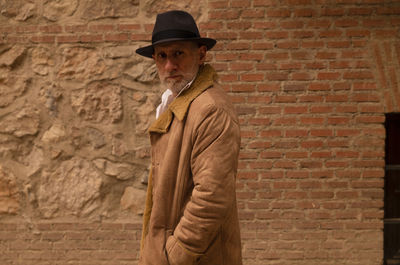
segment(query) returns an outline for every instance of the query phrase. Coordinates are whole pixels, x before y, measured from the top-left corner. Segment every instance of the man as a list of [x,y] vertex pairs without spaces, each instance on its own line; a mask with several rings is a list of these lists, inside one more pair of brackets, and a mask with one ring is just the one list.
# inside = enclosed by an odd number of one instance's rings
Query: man
[[157,16],[153,32],[151,45],[137,49],[137,54],[154,59],[162,85],[167,89],[162,98],[162,102],[157,109],[157,120],[149,127],[151,146],[151,166],[144,218],[140,260],[139,265],[242,265],[240,234],[236,203],[235,184],[240,144],[240,131],[237,117],[228,97],[216,80],[216,73],[210,65],[205,64],[206,52],[214,46],[216,41],[209,38],[201,38],[196,23],[190,14],[182,11],[170,11]]

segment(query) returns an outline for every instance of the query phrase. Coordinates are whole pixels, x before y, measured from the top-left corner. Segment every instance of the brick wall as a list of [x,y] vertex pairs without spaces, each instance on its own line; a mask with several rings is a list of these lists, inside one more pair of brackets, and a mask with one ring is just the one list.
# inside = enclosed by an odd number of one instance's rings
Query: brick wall
[[[204,6],[200,24],[201,32],[220,41],[209,55],[209,62],[218,70],[222,84],[234,101],[241,121],[242,143],[237,189],[242,232],[244,265],[268,264],[325,264],[372,265],[383,264],[383,212],[385,113],[400,111],[399,71],[400,67],[400,5],[399,1],[373,0],[209,0]],[[18,211],[0,218],[0,265],[31,264],[137,264],[141,225],[140,218],[120,220],[116,218],[48,218],[33,214],[36,204],[29,208],[22,206],[30,203],[27,195],[15,199],[20,202],[19,209],[29,209],[30,213]],[[135,46],[149,40],[154,16],[144,19],[106,19],[89,23],[44,22],[40,20],[33,24],[22,22],[0,25],[0,43],[4,46],[17,44],[31,48],[40,46],[53,47],[90,45],[96,47],[110,44],[115,46]],[[2,192],[0,184],[0,204],[9,199],[10,191]]]
[[24,264],[28,265],[47,264],[91,264],[96,265],[127,264],[135,264],[138,256],[141,225],[129,223],[85,222],[73,222],[69,223],[63,222],[39,222],[28,226],[22,223],[18,224],[12,223],[0,223],[0,230],[1,264]]

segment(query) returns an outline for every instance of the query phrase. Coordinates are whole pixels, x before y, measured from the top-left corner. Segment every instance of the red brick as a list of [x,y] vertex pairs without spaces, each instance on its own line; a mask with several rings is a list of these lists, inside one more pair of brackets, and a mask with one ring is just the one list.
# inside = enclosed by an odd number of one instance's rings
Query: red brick
[[271,8],[266,11],[266,16],[269,17],[273,18],[274,17],[290,17],[291,12],[290,9],[275,9]]
[[398,35],[398,30],[394,29],[387,30],[383,29],[381,30],[376,30],[375,32],[375,36],[378,38],[385,38],[383,39],[390,38],[396,38]]
[[324,30],[326,31],[322,31],[319,33],[319,37],[324,38],[337,38],[342,36],[343,32],[340,30]]
[[301,147],[306,148],[319,148],[323,147],[324,144],[323,141],[317,140],[310,140],[306,141],[302,141],[301,146]]
[[298,41],[286,41],[282,42],[278,42],[277,44],[277,48],[284,49],[294,49],[299,48],[299,44],[300,45]]
[[274,165],[275,168],[282,168],[286,169],[295,168],[297,167],[296,163],[294,162],[284,160],[280,160],[274,163]]
[[[199,23],[199,27],[200,31],[220,30],[223,28],[223,24],[221,22],[211,21],[207,21],[209,22],[205,22]],[[233,28],[233,26],[229,26],[229,28]],[[247,28],[249,28],[248,26]],[[201,35],[203,35],[202,33]]]
[[293,159],[306,158],[308,157],[308,153],[306,152],[286,152],[285,157],[289,159]]
[[[310,83],[309,86],[309,90],[317,91],[318,90],[330,90],[331,87],[329,83]],[[329,78],[333,78],[332,77],[328,75],[323,74],[319,77],[323,79],[330,80],[325,78]]]
[[337,61],[333,62],[330,62],[329,65],[331,69],[347,69],[351,68],[351,62],[347,61]]
[[304,26],[304,22],[302,21],[295,20],[291,21],[282,21],[280,24],[281,28],[288,29],[294,29],[303,28]]
[[314,41],[304,41],[301,43],[301,47],[307,49],[312,49],[323,48],[325,44],[324,42],[320,41],[316,41],[312,40]]
[[292,76],[292,80],[304,81],[311,80],[314,78],[308,73],[300,72],[296,72],[298,73],[293,73]]
[[355,151],[337,151],[336,154],[337,157],[340,158],[355,158],[359,157],[359,152]]
[[247,84],[249,85],[243,84],[239,85],[232,85],[232,91],[235,92],[251,92],[255,91],[255,86],[253,85]]
[[253,67],[254,67],[252,63],[238,63],[240,62],[236,63],[237,62],[233,63],[230,63],[231,70],[234,71],[244,71],[253,69]]
[[35,25],[26,25],[24,26],[17,26],[15,27],[15,31],[18,33],[32,33],[39,32],[39,27]]
[[337,72],[320,72],[319,74],[318,72],[317,78],[320,80],[335,80],[339,79],[339,78],[341,75],[341,73]]
[[347,137],[351,136],[355,136],[360,135],[361,131],[360,129],[339,129],[336,134],[340,137],[343,136]]
[[266,152],[261,152],[260,155],[262,159],[271,159],[280,158],[282,157],[282,153],[281,152],[273,151],[264,151]]
[[80,37],[80,41],[83,42],[102,42],[103,40],[103,35],[99,34],[96,35],[94,34],[90,35],[81,35]]
[[324,100],[323,96],[321,95],[303,95],[305,96],[300,96],[299,99],[300,102],[309,102],[316,103],[323,102]]
[[39,30],[40,32],[49,33],[61,33],[62,31],[62,26],[58,25],[47,25],[45,26],[39,26]]
[[329,106],[311,106],[310,111],[310,113],[329,113],[333,111],[333,107]]
[[285,133],[285,137],[307,137],[309,133],[309,130],[303,129],[286,129]]
[[302,31],[295,31],[292,33],[292,37],[296,39],[303,39],[310,38],[314,37],[315,34],[314,31],[310,31],[304,30]]
[[371,33],[369,30],[350,30],[350,29],[346,31],[346,36],[349,37],[368,37],[372,34]]
[[[249,168],[252,169],[271,169],[273,165],[273,162],[269,161],[265,162],[259,162],[249,163]],[[259,183],[258,181],[257,183]]]
[[327,95],[326,98],[326,102],[348,102],[349,100],[348,95],[346,94],[340,94],[336,95]]
[[239,59],[245,61],[260,61],[264,59],[264,54],[256,53],[242,53],[244,54],[240,54]]
[[273,49],[274,45],[272,42],[267,43],[263,42],[261,43],[253,43],[252,46],[254,50],[269,50]]
[[151,36],[147,34],[137,33],[135,33],[130,35],[130,39],[136,41],[147,41],[151,40]]
[[[266,54],[266,58],[268,58],[270,60],[285,60],[289,58],[289,53],[287,52],[270,52]],[[279,73],[282,74],[287,74],[285,73]]]
[[355,15],[364,16],[368,16],[372,14],[374,10],[374,8],[364,7],[358,7],[356,8],[349,8],[348,14],[352,16]]
[[359,71],[357,72],[347,72],[343,74],[343,78],[346,79],[373,79],[374,76],[372,72],[368,71]]
[[356,118],[356,122],[359,123],[364,123],[368,124],[375,123],[380,124],[384,123],[385,119],[384,116],[360,116]]
[[79,36],[75,35],[57,35],[56,39],[57,43],[75,43],[79,42]]
[[107,32],[114,31],[115,29],[115,25],[109,24],[98,24],[94,25],[89,25],[89,26],[88,30],[94,32]]
[[220,19],[229,20],[238,19],[240,16],[240,12],[235,10],[229,10],[231,11],[224,10],[222,11],[213,11],[209,12],[209,19]]
[[311,129],[310,131],[310,135],[313,136],[322,137],[326,137],[333,136],[333,130],[331,129]]
[[[263,9],[244,9],[241,14],[242,19],[243,18],[248,18],[246,19],[253,18],[264,18],[265,12]],[[244,1],[240,1],[240,3],[247,3]],[[249,2],[247,6],[250,4]]]
[[252,40],[263,39],[264,33],[262,32],[256,32],[247,31],[243,32],[240,32],[239,35],[239,39],[248,40]]
[[308,107],[306,106],[293,106],[291,107],[285,107],[284,110],[284,114],[300,114],[307,113],[308,111]]
[[312,17],[316,15],[316,10],[308,8],[302,8],[298,9],[295,9],[294,14],[295,17]]
[[301,116],[300,121],[302,124],[309,124],[307,125],[315,124],[313,125],[317,124],[321,124],[320,125],[324,123],[325,119],[326,118],[320,117],[302,117]]
[[350,118],[346,117],[328,117],[327,121],[329,125],[330,124],[349,124],[350,120]]
[[120,24],[116,27],[118,27],[118,30],[123,31],[137,31],[141,29],[141,25],[139,24]]
[[70,33],[80,32],[84,32],[87,31],[87,27],[89,26],[85,25],[65,25],[64,28],[65,32]]
[[123,42],[127,41],[129,39],[129,35],[126,33],[121,33],[117,34],[107,34],[104,36],[104,40],[106,41]]
[[283,81],[288,79],[288,74],[286,73],[279,72],[281,73],[276,72],[278,73],[266,73],[266,79],[272,81]]
[[[276,22],[270,21],[262,21],[264,22],[255,21],[253,27],[255,29],[274,29],[278,28],[278,26]],[[235,27],[228,27],[230,28],[234,28]],[[249,28],[251,25],[250,23],[250,25]],[[227,25],[229,26],[229,24]]]
[[277,114],[281,113],[281,107],[261,107],[259,110],[260,113],[263,114]]
[[330,48],[349,48],[351,46],[351,42],[347,40],[343,41],[331,41],[327,42],[327,47]]
[[284,91],[305,91],[307,87],[306,86],[304,83],[299,83],[295,84],[285,84],[284,87]]
[[54,43],[56,39],[57,38],[53,35],[46,35],[48,36],[42,35],[31,36],[31,41],[35,43]]
[[[270,103],[272,100],[273,99],[269,96],[252,96],[248,98],[248,103],[261,103],[265,104],[266,103]],[[265,121],[265,119],[251,119],[258,122],[261,121]],[[253,124],[250,121],[252,120],[249,120],[250,124]]]
[[295,103],[297,101],[297,97],[295,96],[287,95],[283,95],[281,96],[276,96],[274,102],[279,103]]
[[394,7],[382,7],[378,8],[376,12],[378,13],[376,14],[383,15],[399,15],[400,13],[400,8],[396,6],[392,6]]
[[229,1],[210,1],[209,3],[209,7],[217,9],[224,8],[228,8],[229,6]]
[[315,62],[311,63],[306,63],[305,66],[306,69],[325,69],[327,68],[325,63],[319,62]]
[[230,43],[225,47],[229,50],[249,50],[251,45],[250,43],[246,42],[242,42],[238,43]]
[[341,8],[326,8],[321,10],[321,15],[324,16],[343,16],[345,12],[345,9]]
[[266,34],[265,35],[267,39],[274,39],[272,40],[281,39],[287,39],[289,36],[289,32],[285,31],[268,31],[264,33]]

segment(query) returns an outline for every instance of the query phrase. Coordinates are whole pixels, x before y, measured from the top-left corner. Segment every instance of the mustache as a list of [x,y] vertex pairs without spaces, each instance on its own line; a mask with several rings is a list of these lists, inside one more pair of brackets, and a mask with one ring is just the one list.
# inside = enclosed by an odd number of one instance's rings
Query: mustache
[[173,76],[175,76],[179,74],[179,72],[175,70],[174,70],[170,72],[168,72],[166,76],[168,77]]

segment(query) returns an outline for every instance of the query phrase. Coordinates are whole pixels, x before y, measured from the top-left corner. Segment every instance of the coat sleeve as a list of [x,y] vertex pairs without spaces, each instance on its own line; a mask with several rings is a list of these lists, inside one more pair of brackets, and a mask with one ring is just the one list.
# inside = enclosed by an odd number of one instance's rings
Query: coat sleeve
[[236,116],[234,116],[223,109],[216,106],[208,106],[204,112],[197,115],[199,121],[197,126],[195,126],[192,140],[193,142],[193,149],[191,159],[191,168],[193,176],[194,187],[190,200],[186,205],[183,215],[174,232],[168,239],[166,245],[167,256],[171,265],[183,265],[196,264],[196,260],[204,254],[217,235],[221,226],[227,218],[227,214],[235,204],[236,198],[235,191],[238,157],[240,146],[240,131]]

